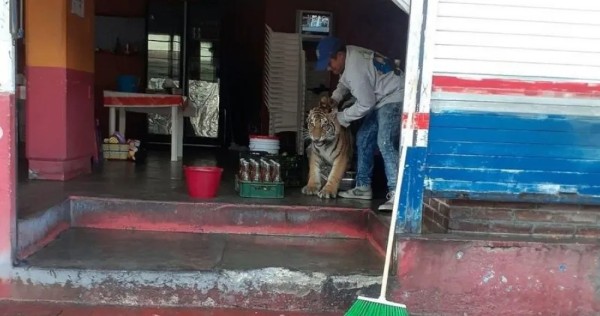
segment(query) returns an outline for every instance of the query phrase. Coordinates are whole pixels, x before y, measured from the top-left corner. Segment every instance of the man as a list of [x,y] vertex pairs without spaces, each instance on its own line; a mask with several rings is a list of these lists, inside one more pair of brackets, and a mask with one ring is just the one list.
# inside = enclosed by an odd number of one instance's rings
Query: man
[[383,158],[388,188],[387,202],[378,207],[380,211],[392,211],[398,171],[399,153],[400,118],[404,92],[404,76],[389,59],[371,50],[356,46],[344,45],[340,39],[333,37],[326,37],[320,41],[317,47],[317,70],[327,70],[340,76],[338,85],[331,98],[338,103],[350,92],[357,100],[352,106],[337,114],[337,119],[342,126],[348,127],[352,121],[364,119],[357,133],[357,163],[356,188],[337,194],[343,198],[371,200],[373,196],[371,186],[373,171],[375,150],[377,146]]

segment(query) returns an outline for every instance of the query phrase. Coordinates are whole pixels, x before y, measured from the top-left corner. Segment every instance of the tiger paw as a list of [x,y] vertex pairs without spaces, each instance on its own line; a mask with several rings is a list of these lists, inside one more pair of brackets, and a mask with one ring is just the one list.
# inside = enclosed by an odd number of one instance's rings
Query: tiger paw
[[335,190],[331,188],[326,187],[317,193],[320,198],[326,199],[335,198],[337,197],[337,190]]
[[319,187],[315,185],[309,185],[311,184],[304,186],[301,191],[303,194],[308,195],[317,195],[319,192]]

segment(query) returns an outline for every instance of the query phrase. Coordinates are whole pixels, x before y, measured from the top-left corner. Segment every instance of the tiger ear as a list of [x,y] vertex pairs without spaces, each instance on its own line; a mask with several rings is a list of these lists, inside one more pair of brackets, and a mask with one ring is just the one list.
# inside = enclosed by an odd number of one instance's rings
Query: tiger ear
[[330,113],[336,106],[335,102],[328,96],[322,96],[319,103],[319,107],[326,111],[328,113]]

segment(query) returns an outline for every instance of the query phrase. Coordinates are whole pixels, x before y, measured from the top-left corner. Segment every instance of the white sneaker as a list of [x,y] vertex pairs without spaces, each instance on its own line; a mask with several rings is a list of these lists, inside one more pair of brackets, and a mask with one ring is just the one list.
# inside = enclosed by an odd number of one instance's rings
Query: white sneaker
[[372,198],[372,191],[371,187],[356,187],[352,189],[347,191],[337,193],[339,194],[337,195],[343,198],[354,199],[371,200]]
[[387,200],[384,204],[380,205],[378,209],[380,211],[393,211],[394,201],[395,192],[394,191],[390,191],[386,196]]

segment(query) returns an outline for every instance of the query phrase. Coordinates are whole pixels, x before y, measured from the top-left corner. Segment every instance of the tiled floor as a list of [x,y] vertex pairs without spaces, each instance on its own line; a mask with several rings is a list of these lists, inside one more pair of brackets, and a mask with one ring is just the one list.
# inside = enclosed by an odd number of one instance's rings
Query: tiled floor
[[[23,170],[20,174],[20,180],[18,190],[18,218],[25,218],[34,213],[45,210],[61,202],[68,196],[84,196],[169,201],[193,201],[187,194],[182,165],[215,166],[221,166],[225,169],[218,195],[213,201],[245,204],[254,203],[280,205],[322,205],[364,208],[373,207],[383,202],[382,200],[370,201],[351,200],[343,199],[323,200],[316,197],[308,197],[301,194],[299,188],[286,189],[286,199],[267,199],[261,200],[240,198],[234,190],[234,166],[237,160],[237,153],[233,152],[204,149],[186,149],[183,162],[170,162],[168,152],[152,152],[145,163],[137,165],[131,162],[119,161],[106,161],[101,168],[88,175],[66,182],[27,180]],[[385,192],[381,192],[380,196],[385,196]]]
[[[172,232],[166,233],[143,231],[70,228],[62,233],[45,247],[27,258],[26,266],[50,270],[57,269],[120,271],[124,270],[141,271],[191,271],[252,270],[264,268],[282,268],[311,274],[318,272],[328,275],[362,275],[373,279],[381,273],[382,259],[367,239],[321,238],[297,237],[292,236],[228,235]],[[70,196],[78,196],[140,200],[186,202],[195,201],[188,196],[182,169],[183,165],[220,166],[225,168],[218,196],[211,201],[231,204],[246,204],[294,206],[335,206],[362,210],[378,205],[382,200],[368,201],[336,199],[326,200],[302,195],[299,188],[286,189],[285,199],[243,199],[235,192],[233,181],[237,153],[208,150],[186,150],[184,162],[171,163],[167,152],[152,153],[144,164],[116,161],[108,161],[92,174],[65,182],[43,181],[30,181],[21,175],[18,191],[18,218],[38,219],[32,216],[60,203]],[[127,315],[203,315],[214,316],[263,315],[267,316],[336,315],[232,310],[152,309],[99,307],[19,303],[0,303],[0,316]],[[233,305],[259,307],[263,305]]]

